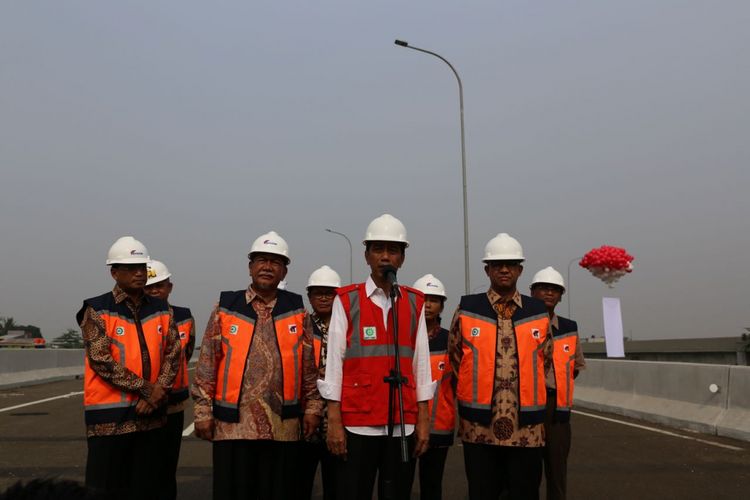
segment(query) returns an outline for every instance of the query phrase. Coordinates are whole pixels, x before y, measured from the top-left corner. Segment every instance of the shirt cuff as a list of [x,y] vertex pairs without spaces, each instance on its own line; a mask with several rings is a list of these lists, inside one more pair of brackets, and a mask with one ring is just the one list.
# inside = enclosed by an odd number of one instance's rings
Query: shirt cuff
[[322,379],[318,379],[317,384],[318,390],[322,398],[326,400],[336,401],[340,401],[342,386],[341,388],[341,384],[333,384],[326,381]]
[[209,421],[213,419],[212,409],[212,405],[209,403],[196,401],[194,405],[194,422],[200,422]]
[[430,382],[432,383],[419,386],[417,386],[416,390],[417,400],[419,402],[432,400],[434,396],[435,390],[437,385],[437,381]]
[[305,407],[304,414],[312,414],[321,417],[323,416],[323,409],[325,405],[324,401],[320,400],[307,400]]

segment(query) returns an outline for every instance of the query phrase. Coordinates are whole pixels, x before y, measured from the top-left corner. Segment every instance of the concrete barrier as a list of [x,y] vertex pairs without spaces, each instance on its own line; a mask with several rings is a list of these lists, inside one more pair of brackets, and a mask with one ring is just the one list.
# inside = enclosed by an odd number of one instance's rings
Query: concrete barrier
[[84,349],[0,349],[0,388],[11,388],[79,377],[83,376],[84,360]]
[[[641,419],[670,426],[750,441],[750,367],[685,363],[616,360],[592,360],[587,360],[587,367],[578,378],[575,391],[575,402],[579,406]],[[718,389],[717,393],[710,390],[713,383]]]

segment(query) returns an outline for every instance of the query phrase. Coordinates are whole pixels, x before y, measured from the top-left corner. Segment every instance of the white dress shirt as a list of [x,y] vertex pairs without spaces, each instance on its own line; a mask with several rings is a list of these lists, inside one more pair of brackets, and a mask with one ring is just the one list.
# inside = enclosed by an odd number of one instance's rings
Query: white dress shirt
[[[317,381],[319,392],[325,400],[340,401],[342,388],[342,371],[346,348],[346,336],[348,328],[348,320],[342,304],[339,297],[336,297],[332,307],[332,313],[329,325],[325,377]],[[416,381],[416,393],[417,401],[427,401],[432,400],[437,382],[432,381],[429,348],[429,341],[426,326],[424,307],[419,317],[415,348],[413,358],[413,370]],[[377,287],[372,278],[368,277],[365,286],[366,296],[382,311],[384,324],[388,325],[388,317],[391,307],[390,299],[381,288]],[[355,434],[374,436],[387,435],[387,426],[356,426],[345,428]],[[415,425],[405,424],[405,434],[410,435],[414,430]],[[394,429],[394,436],[400,436],[400,426],[396,425]]]

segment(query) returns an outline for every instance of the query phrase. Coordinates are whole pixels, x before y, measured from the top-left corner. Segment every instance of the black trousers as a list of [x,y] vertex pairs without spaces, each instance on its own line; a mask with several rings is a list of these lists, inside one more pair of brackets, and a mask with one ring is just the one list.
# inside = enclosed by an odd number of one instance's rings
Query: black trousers
[[513,447],[479,444],[463,442],[464,458],[466,474],[469,486],[469,500],[499,500],[501,492],[506,492],[508,500],[538,500],[542,469],[542,448],[533,448]]
[[[413,457],[406,463],[401,462],[400,453],[400,438],[383,436],[363,436],[346,431],[347,445],[347,460],[337,459],[336,477],[337,483],[337,498],[349,500],[371,500],[376,476],[378,480],[378,500],[392,499],[409,500],[415,469],[416,461]],[[408,439],[410,458],[414,449],[414,436],[410,435]]]
[[294,497],[296,488],[294,471],[298,470],[299,442],[287,442],[264,440],[226,440],[213,442],[213,500],[287,500]]
[[442,500],[442,482],[445,464],[449,447],[436,447],[431,448],[418,459],[420,488],[420,500]]
[[86,487],[104,494],[110,499],[117,500],[155,500],[163,498],[163,481],[162,470],[163,450],[161,449],[163,429],[109,436],[87,437],[88,453],[86,467]]
[[175,500],[177,497],[177,487],[176,476],[182,439],[182,435],[184,423],[184,411],[167,415],[167,424],[163,429],[163,448],[164,452],[163,467],[164,494],[163,498],[166,500]]
[[299,490],[297,498],[300,500],[310,500],[311,496],[318,464],[320,462],[323,487],[323,496],[324,500],[336,500],[335,469],[337,460],[328,450],[325,442],[320,442],[312,443],[304,441],[300,443],[300,453],[299,476],[298,484]]
[[571,427],[569,422],[559,422],[555,420],[556,394],[554,390],[548,391],[545,424],[546,445],[544,449],[544,469],[546,485],[547,500],[565,500],[566,496],[567,476],[567,461],[571,444]]

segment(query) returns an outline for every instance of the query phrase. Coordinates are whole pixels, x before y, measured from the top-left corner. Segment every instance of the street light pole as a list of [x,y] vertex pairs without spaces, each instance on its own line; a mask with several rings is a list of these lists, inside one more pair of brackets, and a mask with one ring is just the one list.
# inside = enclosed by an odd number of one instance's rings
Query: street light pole
[[353,283],[353,269],[352,265],[353,251],[351,242],[349,238],[344,234],[336,231],[326,227],[325,231],[334,234],[339,235],[346,239],[350,249],[349,268],[349,284]]
[[455,76],[458,83],[459,94],[460,114],[461,149],[462,163],[463,207],[464,240],[465,274],[465,292],[468,296],[471,290],[470,283],[469,258],[468,210],[467,212],[467,184],[466,161],[464,118],[464,103],[462,82],[458,73],[452,64],[443,57],[436,53],[431,51],[411,46],[405,41],[399,40],[395,40],[395,44],[401,47],[408,48],[437,57],[449,66]]
[[584,257],[577,257],[570,260],[567,267],[567,278],[566,282],[567,290],[567,294],[568,318],[571,319],[571,296],[572,298],[571,291],[572,293],[570,277],[571,266],[575,261],[579,261]]

